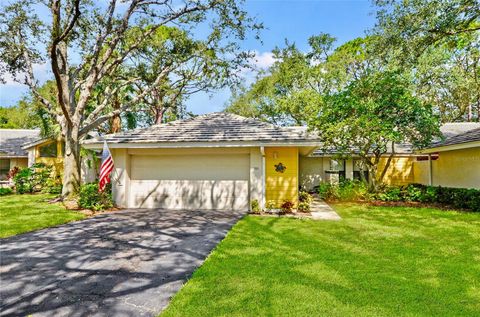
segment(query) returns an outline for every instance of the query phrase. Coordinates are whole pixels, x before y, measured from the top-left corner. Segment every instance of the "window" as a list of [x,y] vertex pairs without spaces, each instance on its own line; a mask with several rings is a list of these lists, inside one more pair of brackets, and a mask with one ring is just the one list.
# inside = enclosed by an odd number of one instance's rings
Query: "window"
[[57,157],[57,143],[55,142],[53,142],[46,145],[42,146],[39,147],[39,151],[40,157]]
[[335,159],[331,159],[330,162],[330,168],[328,171],[324,171],[328,174],[334,174],[338,175],[338,180],[346,179],[344,178],[346,177],[345,170],[345,160]]
[[0,180],[5,180],[7,179],[7,175],[10,169],[10,159],[0,159]]
[[362,168],[363,163],[361,160],[357,159],[353,161],[353,179],[358,180],[362,180],[361,175],[363,169],[363,174],[366,181],[368,181],[369,177],[369,174],[367,169],[366,168]]

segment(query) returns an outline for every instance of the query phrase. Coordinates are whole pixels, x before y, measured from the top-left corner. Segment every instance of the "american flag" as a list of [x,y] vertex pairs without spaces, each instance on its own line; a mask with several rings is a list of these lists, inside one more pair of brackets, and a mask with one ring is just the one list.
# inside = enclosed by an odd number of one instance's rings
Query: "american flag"
[[113,159],[106,142],[105,140],[102,155],[102,161],[100,169],[99,186],[99,192],[103,192],[104,191],[107,184],[110,183],[110,175],[112,171],[114,166],[113,161]]

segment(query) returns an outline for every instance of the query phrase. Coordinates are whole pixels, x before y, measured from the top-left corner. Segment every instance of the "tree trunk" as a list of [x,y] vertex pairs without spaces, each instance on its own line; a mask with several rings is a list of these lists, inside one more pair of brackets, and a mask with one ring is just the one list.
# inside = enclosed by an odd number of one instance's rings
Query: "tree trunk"
[[[121,119],[120,115],[115,115],[112,119],[111,123],[111,127],[110,132],[113,133],[117,133],[121,131]],[[113,98],[112,106],[114,110],[119,110],[121,105],[117,95]]]
[[163,123],[163,119],[166,109],[166,108],[160,105],[156,107],[155,114],[155,124],[157,124],[158,125]]
[[70,198],[78,193],[80,185],[80,166],[81,162],[80,153],[80,148],[78,136],[78,131],[71,131],[74,129],[70,128],[64,135],[65,142],[64,165],[63,179],[62,198]]

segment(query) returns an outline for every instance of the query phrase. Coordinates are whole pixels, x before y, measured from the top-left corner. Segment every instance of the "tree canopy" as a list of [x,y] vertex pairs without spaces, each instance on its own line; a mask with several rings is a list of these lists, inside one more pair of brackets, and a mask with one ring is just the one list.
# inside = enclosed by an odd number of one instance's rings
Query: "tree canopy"
[[[128,111],[136,111],[135,107],[143,102],[147,104],[158,95],[169,98],[180,90],[192,92],[193,90],[216,85],[216,81],[210,81],[205,85],[199,74],[208,75],[204,78],[219,78],[219,83],[227,77],[234,77],[236,69],[243,66],[250,55],[240,50],[239,41],[243,40],[249,31],[262,28],[242,9],[242,0],[191,0],[180,3],[171,0],[163,1],[134,0],[122,2],[111,0],[106,3],[81,0],[26,1],[18,0],[2,6],[0,13],[0,65],[2,74],[8,73],[16,80],[27,85],[36,99],[58,124],[65,142],[64,174],[62,195],[66,197],[76,193],[80,180],[80,141],[90,131],[109,121],[113,120]],[[33,71],[33,64],[47,63],[53,72],[57,95],[54,102],[45,97],[40,90]],[[48,17],[40,17],[37,12],[47,9]],[[204,31],[199,35],[194,32],[200,28]],[[185,84],[175,86],[177,79]],[[192,71],[200,66],[201,72]]]

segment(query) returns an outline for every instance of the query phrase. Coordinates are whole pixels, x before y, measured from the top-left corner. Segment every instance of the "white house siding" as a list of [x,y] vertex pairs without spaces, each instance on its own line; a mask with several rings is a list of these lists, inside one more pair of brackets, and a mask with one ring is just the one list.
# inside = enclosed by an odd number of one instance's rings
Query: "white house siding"
[[299,161],[299,170],[300,186],[308,190],[312,190],[314,186],[318,185],[325,180],[324,165],[324,159],[321,157],[308,157],[300,156]]

